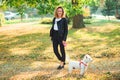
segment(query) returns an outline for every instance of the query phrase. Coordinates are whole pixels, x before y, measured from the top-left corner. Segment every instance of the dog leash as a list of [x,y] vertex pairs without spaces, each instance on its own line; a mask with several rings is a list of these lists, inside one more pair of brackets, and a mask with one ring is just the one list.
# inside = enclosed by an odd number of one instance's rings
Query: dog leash
[[80,61],[79,65],[84,64],[82,65],[87,66],[87,64],[86,64],[80,60]]

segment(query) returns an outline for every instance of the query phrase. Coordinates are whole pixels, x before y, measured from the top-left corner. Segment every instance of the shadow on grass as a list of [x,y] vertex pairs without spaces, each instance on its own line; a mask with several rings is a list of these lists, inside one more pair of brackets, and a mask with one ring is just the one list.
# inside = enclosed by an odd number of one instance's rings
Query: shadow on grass
[[[44,59],[43,55],[42,57],[42,52],[48,47],[49,47],[51,43],[50,42],[50,38],[49,40],[48,34],[36,33],[32,34],[28,34],[14,37],[10,38],[7,36],[0,36],[2,39],[0,42],[1,42],[0,49],[0,59],[3,60],[19,60],[32,59],[37,60],[39,57],[39,59],[43,58]],[[27,52],[24,52],[25,51]]]
[[98,34],[102,37],[107,37],[108,41],[108,44],[106,45],[111,46],[120,46],[119,43],[120,45],[120,28],[118,28],[110,32],[106,33],[100,33]]
[[32,80],[70,80],[68,79],[77,80],[75,79],[79,80],[85,77],[80,76],[79,72],[78,74],[74,73],[69,74],[66,70],[66,72],[59,70],[55,70],[57,71],[54,71],[51,73],[43,75],[39,75],[32,77]]
[[100,36],[101,40],[103,38],[105,38],[107,42],[106,42],[108,46],[120,46],[119,43],[120,45],[120,28],[117,28],[109,32],[93,32],[95,31],[87,33],[93,36],[95,36],[93,35],[97,36],[95,35]]
[[11,76],[21,73],[21,72],[32,71],[36,70],[41,68],[38,64],[40,64],[41,63],[35,64],[39,66],[37,67],[39,68],[33,68],[31,67],[33,62],[36,61],[43,61],[47,59],[49,59],[49,57],[44,54],[43,55],[44,49],[45,51],[47,47],[48,48],[51,44],[48,34],[49,33],[33,33],[31,34],[27,34],[19,36],[14,37],[10,37],[6,35],[1,35],[0,38],[0,79],[3,80],[8,80]]
[[[68,44],[72,46],[70,47],[71,51],[67,51],[70,53],[71,53],[71,55],[73,55],[72,58],[77,58],[77,59],[81,58],[82,55],[88,53],[86,54],[90,54],[100,58],[105,57],[109,58],[110,57],[120,56],[119,54],[120,40],[120,27],[117,26],[115,29],[114,26],[110,26],[111,29],[103,27],[100,28],[96,27],[92,28],[94,27],[87,27],[83,29],[70,29],[69,32],[70,30],[69,38],[71,38],[69,42],[68,40]],[[111,31],[106,31],[108,29]],[[72,54],[73,52],[75,55]],[[72,47],[72,49],[71,48]]]
[[68,36],[74,37],[74,33],[79,30],[81,29],[78,29],[70,28],[68,32]]
[[110,31],[112,32],[108,32],[100,33],[102,32],[98,33],[101,37],[109,37],[107,38],[112,39],[118,37],[120,38],[120,28],[117,28],[117,29]]
[[[43,53],[51,44],[48,34],[37,33],[33,33],[31,34],[27,34],[19,36],[14,37],[10,37],[6,35],[1,35],[0,38],[0,60],[4,61],[1,63],[0,61],[0,79],[7,80],[12,76],[17,75],[15,74],[20,74],[22,72],[40,71],[44,71],[43,70],[48,68],[51,72],[54,64],[50,63],[51,67],[52,65],[51,69],[50,67],[45,68],[48,63],[44,63],[44,64],[39,63],[39,61],[46,61],[44,60],[49,59],[47,58],[53,59],[53,58],[46,56],[50,53],[43,54]],[[105,50],[102,48],[103,49],[99,49],[99,47],[95,48],[95,51],[93,48],[97,46],[98,46],[104,42],[104,40],[95,39],[91,39],[91,36],[97,35],[98,36],[99,34],[100,38],[108,37],[107,38],[106,40],[108,40],[107,43],[108,44],[113,43],[109,40],[111,39],[113,39],[113,41],[117,40],[119,44],[119,35],[116,33],[119,33],[119,29],[118,31],[117,29],[107,33],[99,32],[95,32],[95,34],[92,34],[93,32],[88,33],[84,31],[85,32],[81,34],[83,35],[87,33],[88,35],[89,33],[90,40],[87,38],[83,39],[79,39],[77,38],[82,36],[80,36],[76,37],[74,34],[75,32],[79,30],[80,29],[72,29],[72,27],[69,31],[68,37],[71,37],[73,40],[73,42],[70,41],[69,43],[74,45],[76,46],[71,49],[75,50],[72,52],[77,53],[74,55],[79,55],[78,58],[83,50],[84,53],[92,51],[94,53],[91,55],[95,55],[93,54],[100,51],[101,50]],[[39,80],[39,78],[44,79],[42,78],[48,79],[51,75],[51,73],[50,74],[40,75],[32,77],[32,79],[37,79]],[[73,74],[72,76],[66,75],[65,79],[70,79],[70,78],[75,76]],[[60,80],[62,77],[56,79]],[[53,73],[55,74],[59,74],[59,72],[57,73]],[[33,63],[35,62],[33,61],[38,61],[38,62]],[[78,52],[78,53],[76,52],[77,50]],[[37,66],[37,67],[35,66],[36,64]],[[112,38],[111,37],[112,35]]]

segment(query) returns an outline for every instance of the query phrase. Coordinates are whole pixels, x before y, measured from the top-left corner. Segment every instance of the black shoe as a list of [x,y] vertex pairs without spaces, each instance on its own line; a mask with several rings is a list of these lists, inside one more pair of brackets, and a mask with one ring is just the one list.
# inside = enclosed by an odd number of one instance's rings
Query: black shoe
[[60,65],[59,65],[57,69],[60,70],[65,67]]

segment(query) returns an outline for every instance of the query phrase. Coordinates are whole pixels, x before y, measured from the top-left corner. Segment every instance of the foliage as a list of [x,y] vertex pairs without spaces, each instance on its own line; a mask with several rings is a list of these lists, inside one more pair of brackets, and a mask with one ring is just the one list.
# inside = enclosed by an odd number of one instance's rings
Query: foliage
[[41,24],[51,24],[52,22],[52,18],[42,18],[40,21]]
[[26,1],[24,0],[10,0],[5,3],[11,7],[15,8],[17,11],[17,13],[18,11],[21,16],[21,20],[22,20],[24,12],[26,11],[27,7],[28,6]]
[[66,12],[66,14],[69,18],[74,16],[78,14],[83,14],[83,9],[82,11],[83,6],[93,4],[92,1],[94,0],[78,0],[77,4],[73,5],[71,1],[61,0],[48,0],[44,1],[40,1],[38,4],[37,9],[39,10],[39,14],[49,14],[50,13],[51,14],[52,12],[52,15],[56,6],[63,6]]
[[90,4],[89,2],[91,13],[91,14],[96,12],[96,11],[100,5],[100,0],[91,0]]
[[7,7],[5,3],[7,1],[3,0],[2,1],[0,6],[0,10],[1,9],[5,10]]
[[70,1],[66,2],[68,1],[64,2],[63,6],[64,6],[66,10],[67,16],[72,17],[78,14],[83,14],[83,8],[82,10],[83,6],[88,5],[90,4],[91,0],[77,0],[77,3],[76,4],[72,4]]
[[0,14],[0,28],[4,23],[5,21],[4,16],[1,12]]
[[[103,14],[103,15],[107,16],[105,15],[109,16],[114,14],[115,13],[111,11],[114,10],[115,10],[116,5],[116,1],[112,0],[105,0],[105,4],[102,12]],[[112,14],[111,15],[111,13],[112,13]]]
[[[54,8],[55,10],[56,6],[64,6],[64,8],[66,9],[67,15],[65,15],[69,18],[70,18],[74,17],[73,21],[74,21],[73,23],[73,28],[81,28],[85,26],[83,22],[83,12],[84,12],[82,8],[84,7],[82,6],[87,6],[91,4],[93,1],[94,0],[76,0],[76,1],[75,5],[74,3],[71,3],[74,1],[58,0],[19,0],[21,1],[17,0],[10,0],[6,1],[6,4],[10,6],[11,7],[12,7],[16,8],[19,13],[21,16],[21,21],[22,19],[24,11],[25,13],[26,8],[30,6],[31,7],[36,7],[39,11],[38,13],[42,15],[43,14],[53,14],[54,12]],[[77,14],[79,19],[77,20],[78,22],[75,21],[75,20],[77,19],[73,16],[76,16]],[[75,23],[76,22],[76,25],[75,27]],[[78,24],[79,23],[81,24]]]
[[84,19],[84,23],[87,24],[91,24],[92,22],[92,20],[90,19]]
[[53,15],[55,7],[58,6],[59,2],[59,0],[46,0],[42,1],[44,0],[39,0],[37,8],[39,10],[39,14],[51,14],[52,13]]
[[28,8],[31,7],[35,7],[35,5],[37,5],[36,1],[34,0],[3,0],[3,5],[1,7],[4,9],[8,9],[12,8],[16,10],[21,16],[21,21],[23,19],[24,15],[23,15]]

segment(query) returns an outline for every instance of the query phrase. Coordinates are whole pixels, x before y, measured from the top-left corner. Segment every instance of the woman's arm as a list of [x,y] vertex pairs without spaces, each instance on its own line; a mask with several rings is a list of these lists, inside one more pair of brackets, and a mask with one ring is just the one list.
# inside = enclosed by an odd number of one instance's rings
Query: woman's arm
[[53,33],[53,27],[55,18],[53,18],[52,22],[52,26],[50,30],[50,37],[52,37]]
[[66,41],[68,32],[68,22],[66,18],[64,18],[64,32],[63,41]]

